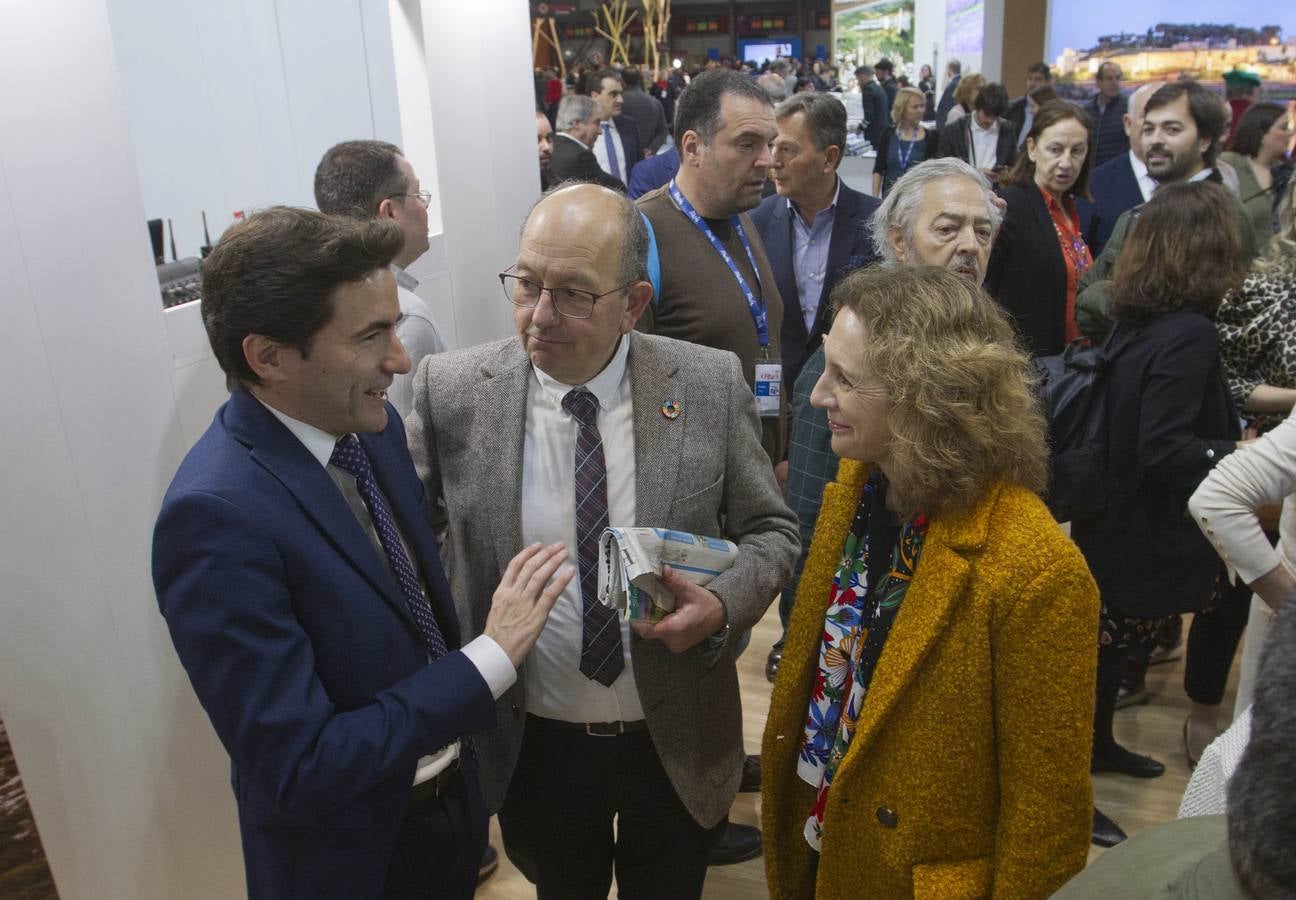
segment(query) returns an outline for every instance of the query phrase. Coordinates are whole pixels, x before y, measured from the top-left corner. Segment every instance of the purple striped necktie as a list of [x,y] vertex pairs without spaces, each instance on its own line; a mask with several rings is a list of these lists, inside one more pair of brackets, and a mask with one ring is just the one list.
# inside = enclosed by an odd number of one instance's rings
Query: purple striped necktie
[[575,447],[574,492],[578,565],[583,609],[580,671],[589,678],[609,687],[624,669],[620,628],[615,611],[599,602],[597,598],[599,543],[602,532],[608,526],[607,475],[602,443],[596,420],[599,405],[596,397],[585,388],[577,388],[564,395],[562,406],[577,420],[579,427]]
[[370,463],[362,446],[354,435],[348,435],[338,440],[329,462],[356,477],[358,490],[369,512],[383,548],[408,607],[426,642],[430,659],[435,660],[445,656],[449,650],[409,558],[400,540],[394,521],[377,486]]

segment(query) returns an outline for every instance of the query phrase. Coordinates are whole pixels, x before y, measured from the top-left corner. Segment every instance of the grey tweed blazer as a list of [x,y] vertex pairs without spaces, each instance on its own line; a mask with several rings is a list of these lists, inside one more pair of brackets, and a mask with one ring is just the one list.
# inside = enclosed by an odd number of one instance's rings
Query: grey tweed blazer
[[[667,338],[634,333],[628,359],[635,433],[636,524],[728,537],[741,547],[737,564],[709,585],[726,607],[733,636],[755,625],[787,580],[799,548],[796,519],[781,498],[767,455],[761,448],[759,418],[736,355]],[[414,382],[415,406],[406,423],[412,454],[443,539],[442,553],[466,640],[482,632],[494,591],[509,560],[521,549],[521,479],[527,394],[533,381],[531,364],[516,337],[462,351],[425,357]],[[707,654],[698,646],[676,656],[661,643],[632,637],[631,658],[649,731],[677,794],[700,826],[712,827],[727,813],[738,788],[742,765],[741,708],[735,664],[729,648]],[[492,813],[501,806],[520,752],[525,711],[525,664],[516,683],[497,703],[497,728],[477,737],[483,795]],[[681,403],[680,416],[668,419],[660,407],[668,399]]]

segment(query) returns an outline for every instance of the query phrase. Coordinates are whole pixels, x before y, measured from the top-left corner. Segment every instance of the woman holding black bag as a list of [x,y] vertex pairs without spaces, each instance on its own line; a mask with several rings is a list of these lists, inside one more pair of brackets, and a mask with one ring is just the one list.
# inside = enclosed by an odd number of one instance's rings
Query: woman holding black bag
[[1244,276],[1236,213],[1226,190],[1208,182],[1164,184],[1144,208],[1116,264],[1111,289],[1116,339],[1122,344],[1104,379],[1109,420],[1109,465],[1123,487],[1102,512],[1072,521],[1072,538],[1081,549],[1100,588],[1102,603],[1092,769],[1151,779],[1165,771],[1161,762],[1125,749],[1114,740],[1112,722],[1117,692],[1130,650],[1150,652],[1160,624],[1169,616],[1202,610],[1210,599],[1221,562],[1186,512],[1187,499],[1216,462],[1235,448],[1240,435],[1237,413],[1222,376],[1213,317],[1222,297]]

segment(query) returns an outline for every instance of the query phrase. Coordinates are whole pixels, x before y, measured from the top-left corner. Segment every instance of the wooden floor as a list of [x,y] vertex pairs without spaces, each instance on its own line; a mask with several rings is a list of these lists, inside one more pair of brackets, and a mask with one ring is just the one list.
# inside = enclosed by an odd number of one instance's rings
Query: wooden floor
[[[1189,704],[1182,690],[1183,659],[1151,668],[1147,680],[1151,702],[1116,712],[1116,738],[1129,749],[1155,757],[1166,764],[1166,773],[1158,779],[1143,780],[1108,774],[1093,776],[1097,805],[1131,835],[1175,817],[1190,773],[1182,749],[1181,726]],[[744,709],[744,732],[748,752],[758,752],[770,695],[770,686],[763,673],[766,656],[780,629],[775,604],[754,630],[750,647],[737,663]],[[703,896],[709,900],[757,900],[768,897],[762,858],[743,864],[710,868]],[[476,897],[485,900],[512,900],[535,897],[535,890],[504,857],[496,820],[491,821],[491,841],[500,851],[500,870],[479,888]],[[739,794],[731,813],[731,821],[759,825],[759,794]],[[1232,713],[1237,676],[1236,661],[1222,709]],[[1104,851],[1091,846],[1090,861]]]

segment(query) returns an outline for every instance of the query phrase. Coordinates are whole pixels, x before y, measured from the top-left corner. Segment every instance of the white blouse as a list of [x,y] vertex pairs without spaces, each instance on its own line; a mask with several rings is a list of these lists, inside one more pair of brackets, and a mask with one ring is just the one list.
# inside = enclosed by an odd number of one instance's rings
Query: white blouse
[[[1280,563],[1296,578],[1296,483],[1296,410],[1292,415],[1257,441],[1243,446],[1220,461],[1211,471],[1189,500],[1189,508],[1195,521],[1223,559],[1231,572],[1249,584],[1271,571]],[[1282,502],[1279,530],[1280,540],[1277,550],[1270,545],[1263,532],[1255,511],[1260,507]]]

